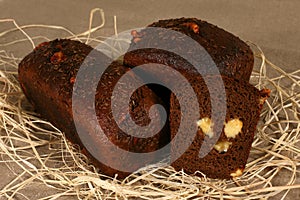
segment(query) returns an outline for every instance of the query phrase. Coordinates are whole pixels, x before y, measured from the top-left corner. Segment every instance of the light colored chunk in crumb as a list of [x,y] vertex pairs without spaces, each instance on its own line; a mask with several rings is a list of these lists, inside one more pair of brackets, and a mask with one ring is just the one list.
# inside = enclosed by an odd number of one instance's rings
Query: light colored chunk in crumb
[[238,177],[242,175],[243,173],[243,169],[237,169],[236,171],[230,174],[230,176],[234,177]]
[[212,128],[213,124],[210,118],[204,117],[206,118],[203,118],[197,121],[197,126],[201,128],[201,129],[204,134],[209,136],[209,138],[212,138],[214,134]]
[[224,130],[225,134],[228,138],[235,138],[241,131],[243,126],[243,122],[238,119],[234,119],[230,120],[226,123],[225,124]]
[[226,152],[227,152],[230,147],[232,144],[232,142],[226,141],[221,141],[217,142],[214,146],[214,150],[215,148],[219,153]]

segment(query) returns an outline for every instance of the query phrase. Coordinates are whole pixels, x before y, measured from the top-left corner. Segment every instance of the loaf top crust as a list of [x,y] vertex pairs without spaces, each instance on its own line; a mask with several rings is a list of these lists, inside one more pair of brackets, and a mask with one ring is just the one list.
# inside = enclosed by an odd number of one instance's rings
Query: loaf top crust
[[[217,66],[221,74],[238,79],[249,80],[252,72],[254,61],[253,52],[247,44],[237,37],[221,28],[204,21],[194,18],[180,18],[176,19],[172,19],[160,20],[151,24],[147,27],[138,32],[136,31],[132,31],[133,38],[127,54],[126,53],[124,63],[130,66],[135,66],[144,62],[151,62],[165,64],[174,63],[175,66],[178,60],[180,66],[188,65],[188,62],[180,62],[181,55],[174,55],[175,50],[179,49],[187,54],[191,53],[192,54],[197,47],[189,42],[180,35],[174,34],[168,30],[176,31],[176,32],[184,34],[194,40],[205,49]],[[164,45],[169,51],[164,51],[158,47]],[[157,59],[153,56],[156,52]],[[191,55],[191,57],[198,56],[196,55]],[[144,47],[152,47],[149,49]],[[175,60],[171,58],[175,56]],[[150,55],[147,53],[150,51]],[[172,61],[169,60],[170,57]]]

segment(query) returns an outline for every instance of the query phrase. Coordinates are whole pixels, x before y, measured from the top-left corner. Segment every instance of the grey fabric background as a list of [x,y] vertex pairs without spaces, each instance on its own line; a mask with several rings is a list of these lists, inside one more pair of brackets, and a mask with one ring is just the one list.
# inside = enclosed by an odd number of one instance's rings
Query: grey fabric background
[[[7,18],[12,18],[16,20],[19,25],[32,24],[49,24],[65,26],[76,33],[86,31],[88,27],[88,23],[89,13],[92,8],[98,7],[103,9],[106,15],[106,26],[101,30],[103,34],[108,36],[113,34],[113,16],[116,15],[118,20],[118,28],[119,32],[132,28],[144,26],[159,19],[181,17],[195,17],[206,20],[223,28],[237,35],[244,40],[249,40],[259,45],[265,53],[268,59],[288,71],[300,69],[300,1],[296,0],[251,0],[247,1],[233,0],[191,0],[187,1],[177,0],[89,0],[82,1],[78,0],[53,0],[49,1],[43,0],[0,0],[0,19]],[[0,163],[0,175],[1,173],[0,189],[14,177],[5,165]],[[49,188],[42,188],[31,188],[27,190],[32,199],[36,199],[40,194],[49,192]],[[15,49],[15,52],[21,57],[28,53],[28,47]],[[300,199],[300,191],[292,191],[286,199]],[[5,29],[4,25],[0,23],[0,31]],[[51,32],[47,33],[51,36]]]

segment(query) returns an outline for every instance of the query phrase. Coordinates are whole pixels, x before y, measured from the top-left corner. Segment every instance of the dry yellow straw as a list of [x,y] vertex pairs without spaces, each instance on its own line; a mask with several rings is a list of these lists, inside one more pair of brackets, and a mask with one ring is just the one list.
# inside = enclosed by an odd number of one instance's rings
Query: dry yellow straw
[[[266,59],[261,49],[255,45],[251,43],[260,65],[255,67],[250,81],[258,88],[268,87],[273,91],[263,110],[247,166],[243,175],[237,179],[225,181],[199,177],[175,171],[172,167],[164,167],[159,164],[144,168],[122,181],[107,177],[99,173],[75,147],[67,142],[60,131],[34,113],[20,89],[17,79],[17,67],[21,58],[17,58],[6,50],[0,50],[0,168],[10,168],[10,181],[0,187],[0,199],[42,199],[46,200],[63,198],[70,199],[131,199],[135,197],[142,199],[242,199],[266,199],[273,197],[284,198],[292,192],[300,189],[299,175],[300,153],[300,70],[288,73]],[[22,33],[22,37],[4,43],[0,43],[0,47],[8,49],[18,44],[29,44],[34,48],[38,40],[49,40],[45,35],[31,37],[26,30],[37,29],[55,29],[67,34],[69,38],[80,40],[89,43],[103,43],[104,37],[97,35],[97,31],[105,26],[105,19],[104,12],[98,8],[91,11],[88,31],[77,34],[63,27],[52,25],[27,25],[21,26],[13,19],[0,20],[0,23],[12,23],[15,28],[0,32],[0,39],[8,36],[16,32]],[[103,24],[92,28],[94,14],[99,13]],[[35,194],[29,192],[34,188],[39,188],[42,192]],[[115,17],[115,35],[118,36]],[[120,51],[112,47],[116,51]]]

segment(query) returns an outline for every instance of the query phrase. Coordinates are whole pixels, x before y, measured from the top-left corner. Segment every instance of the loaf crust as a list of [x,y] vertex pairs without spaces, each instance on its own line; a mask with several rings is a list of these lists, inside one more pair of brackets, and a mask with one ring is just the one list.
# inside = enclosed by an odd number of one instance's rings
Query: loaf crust
[[[136,66],[147,63],[158,63],[168,65],[173,65],[174,68],[189,68],[194,67],[182,59],[180,55],[174,54],[174,48],[179,49],[181,49],[188,54],[195,47],[189,46],[190,42],[186,44],[181,40],[181,36],[175,35],[167,31],[162,30],[161,28],[179,32],[190,37],[203,47],[209,54],[219,70],[220,74],[238,79],[249,80],[252,72],[254,61],[253,52],[247,44],[232,34],[216,26],[204,21],[194,18],[181,18],[175,19],[160,20],[149,25],[147,28],[143,29],[139,32],[133,31],[132,35],[133,35],[132,43],[124,57],[124,63],[129,66]],[[155,47],[161,46],[164,45],[170,52]],[[151,46],[151,48],[147,49],[143,48]],[[160,29],[153,29],[153,27],[160,28]],[[172,45],[176,45],[173,49]],[[190,55],[194,57],[198,55]]]
[[70,141],[80,145],[80,141],[77,135],[72,117],[72,89],[78,69],[86,57],[93,49],[89,46],[77,41],[67,40],[53,40],[55,41],[45,42],[40,44],[20,62],[18,70],[18,77],[22,90],[29,101],[34,107],[37,113],[41,114],[46,119],[63,132]]

